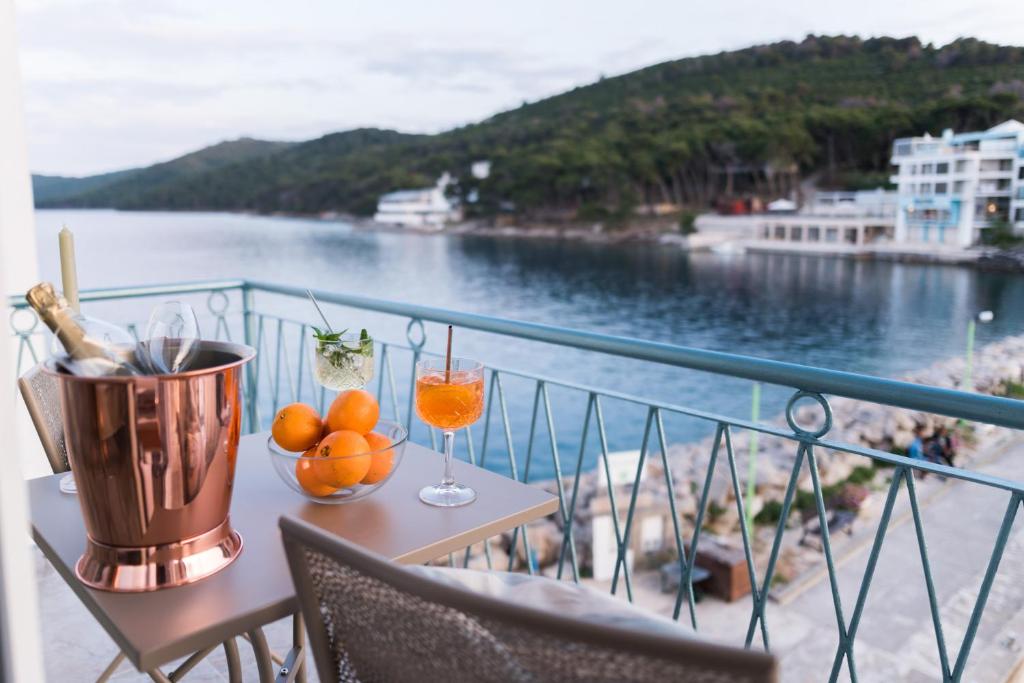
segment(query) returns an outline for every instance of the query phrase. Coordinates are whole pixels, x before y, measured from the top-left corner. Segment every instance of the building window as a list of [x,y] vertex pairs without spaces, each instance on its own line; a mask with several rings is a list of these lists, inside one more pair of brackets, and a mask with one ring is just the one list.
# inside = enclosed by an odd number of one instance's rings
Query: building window
[[784,225],[775,225],[775,238],[779,240],[785,240],[786,236],[786,229]]
[[921,168],[921,175],[931,175],[934,171],[934,165],[931,163],[924,163]]
[[935,184],[935,194],[947,194],[948,190],[948,184],[944,182],[940,182]]
[[1023,166],[1018,169],[1018,179],[1023,180],[1024,180],[1024,166]]
[[967,160],[957,160],[956,163],[955,169],[957,173],[962,173],[966,171],[967,167]]
[[857,228],[846,228],[844,231],[845,241],[850,244],[857,244]]
[[1012,170],[1013,160],[1011,159],[985,159],[980,162],[980,172],[1003,172]]
[[919,190],[918,194],[923,195],[928,195],[932,193],[932,183],[921,183],[919,186]]
[[825,235],[825,241],[827,242],[834,243],[838,241],[838,228],[827,228]]
[[916,175],[918,171],[918,168],[916,164],[911,164],[909,167],[909,174],[912,175]]
[[791,241],[797,242],[802,241],[802,227],[796,226],[791,229]]
[[1024,208],[1017,208],[1015,214],[1015,222],[1024,222]]
[[965,181],[959,180],[954,182],[953,187],[953,193],[958,194],[963,193],[965,186]]
[[936,164],[936,174],[947,174],[949,171],[949,166],[948,162],[944,162]]
[[894,147],[894,156],[902,156],[911,154],[912,151],[912,147],[910,143],[897,143]]
[[771,238],[771,227],[766,225],[763,230],[763,238],[767,240]]
[[816,242],[820,241],[820,228],[817,226],[809,226],[808,229],[807,239],[811,242]]

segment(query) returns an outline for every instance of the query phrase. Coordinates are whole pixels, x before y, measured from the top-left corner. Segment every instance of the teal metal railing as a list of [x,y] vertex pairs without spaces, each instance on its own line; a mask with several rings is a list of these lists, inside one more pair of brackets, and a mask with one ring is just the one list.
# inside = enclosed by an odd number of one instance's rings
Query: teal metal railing
[[[604,480],[617,552],[610,592],[623,588],[630,601],[635,591],[628,561],[642,476],[648,459],[660,459],[675,555],[681,577],[674,604],[674,617],[679,619],[685,602],[690,622],[697,629],[693,576],[716,468],[724,458],[737,511],[747,573],[752,587],[750,617],[744,641],[749,648],[759,633],[763,648],[770,649],[767,600],[776,571],[786,525],[805,466],[809,474],[839,635],[829,680],[838,680],[844,660],[851,680],[857,680],[854,646],[874,573],[899,494],[904,487],[912,514],[943,680],[961,680],[1017,514],[1024,503],[1024,483],[829,439],[833,412],[826,396],[843,397],[1016,429],[1024,429],[1024,402],[794,364],[325,291],[314,292],[321,302],[395,318],[405,325],[405,342],[374,340],[378,371],[372,389],[394,418],[412,425],[412,367],[428,350],[427,323],[446,323],[492,335],[560,346],[790,388],[793,392],[785,409],[786,427],[725,416],[693,407],[497,366],[488,367],[488,392],[479,448],[470,429],[463,430],[462,453],[469,462],[489,466],[487,454],[502,450],[508,475],[528,483],[545,434],[560,505],[555,520],[562,531],[557,563],[557,578],[581,579],[576,527],[581,497],[580,484],[589,443],[596,440],[597,470]],[[311,400],[324,410],[326,394],[308,379],[310,360],[304,346],[310,326],[286,314],[306,294],[304,289],[261,282],[234,280],[177,285],[83,291],[82,302],[117,304],[118,320],[137,333],[139,324],[132,322],[131,301],[172,296],[191,299],[217,338],[242,339],[259,351],[245,378],[247,431],[262,430],[280,405],[295,400]],[[960,645],[952,654],[944,634],[914,475],[920,471],[1004,492],[1007,505]],[[840,593],[817,454],[828,451],[854,454],[892,468],[892,476],[852,612],[847,619]],[[795,452],[764,572],[758,577],[733,438],[738,429],[792,441]],[[677,490],[669,460],[665,420],[669,414],[707,422],[715,431],[704,479],[690,492]],[[617,498],[610,463],[604,404],[611,401],[638,406],[646,414],[636,473],[626,501]],[[552,390],[573,392],[586,399],[579,446],[566,468],[551,399]],[[39,360],[46,342],[44,332],[22,299],[11,297],[10,327],[17,341],[17,360],[20,370]],[[524,457],[518,458],[505,384],[511,381],[531,383],[532,399]],[[520,542],[524,547],[527,571],[537,571],[525,527],[513,532],[507,569],[512,569]],[[816,402],[822,418],[820,428],[806,428],[797,423],[796,405],[808,401]],[[696,517],[686,540],[677,504],[682,494],[696,497]],[[482,547],[488,567],[493,566],[490,542]],[[396,372],[396,359],[406,356],[406,372]],[[471,562],[469,547],[460,559],[464,566]]]

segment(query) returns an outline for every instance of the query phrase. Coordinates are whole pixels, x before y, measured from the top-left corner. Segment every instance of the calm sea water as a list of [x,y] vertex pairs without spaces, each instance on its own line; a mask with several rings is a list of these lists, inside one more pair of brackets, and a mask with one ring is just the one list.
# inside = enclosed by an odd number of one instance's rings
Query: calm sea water
[[[468,236],[423,235],[359,230],[342,223],[226,214],[43,210],[36,213],[42,275],[59,279],[56,233],[65,222],[76,234],[81,286],[89,288],[242,277],[345,292],[890,377],[963,353],[967,320],[981,309],[995,311],[995,322],[979,327],[978,343],[1024,332],[1024,276],[979,272],[969,268],[856,261],[816,256],[692,254],[654,245],[598,245],[573,242]],[[460,331],[456,339],[457,352],[492,364],[738,416],[750,415],[750,383],[543,345]],[[586,396],[554,388],[551,394],[557,447],[566,470],[575,468]],[[524,465],[534,396],[534,383],[509,377],[506,385],[516,461]],[[642,433],[644,410],[611,401],[604,406],[610,449],[638,449]],[[405,322],[337,309],[338,326],[367,326],[379,337],[403,342]],[[530,478],[550,476],[554,467],[543,411],[538,417]],[[709,424],[687,419],[669,419],[666,423],[669,441],[693,440],[709,433]],[[264,300],[259,306],[315,323],[312,311],[304,303]],[[496,413],[486,459],[499,470],[508,460]],[[789,390],[766,388],[761,413],[770,417],[782,412]],[[94,309],[109,319],[144,318],[147,310],[135,306]],[[442,349],[442,328],[428,326],[428,349]],[[592,428],[583,462],[592,463],[599,448]],[[400,379],[407,358],[396,357]]]

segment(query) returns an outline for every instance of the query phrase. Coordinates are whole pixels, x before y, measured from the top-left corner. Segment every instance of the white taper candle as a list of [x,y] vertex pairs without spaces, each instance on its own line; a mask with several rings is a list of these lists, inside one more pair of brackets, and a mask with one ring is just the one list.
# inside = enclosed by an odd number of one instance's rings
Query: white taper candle
[[62,288],[64,297],[75,311],[80,311],[78,286],[73,233],[65,225],[59,233],[59,248],[61,267]]

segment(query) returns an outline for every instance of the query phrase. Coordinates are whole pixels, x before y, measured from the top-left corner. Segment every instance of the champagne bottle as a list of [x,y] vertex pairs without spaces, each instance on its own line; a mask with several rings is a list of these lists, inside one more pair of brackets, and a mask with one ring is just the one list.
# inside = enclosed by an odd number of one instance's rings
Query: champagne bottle
[[[42,321],[47,325],[60,341],[70,358],[57,360],[60,366],[73,374],[89,376],[130,375],[140,374],[133,364],[134,348],[127,333],[111,325],[94,320],[90,325],[88,319],[74,311],[63,296],[58,294],[51,283],[46,282],[35,285],[27,292],[26,299]],[[125,341],[118,344],[113,336],[122,336]],[[107,328],[97,335],[98,328]],[[88,327],[94,328],[91,333]]]

